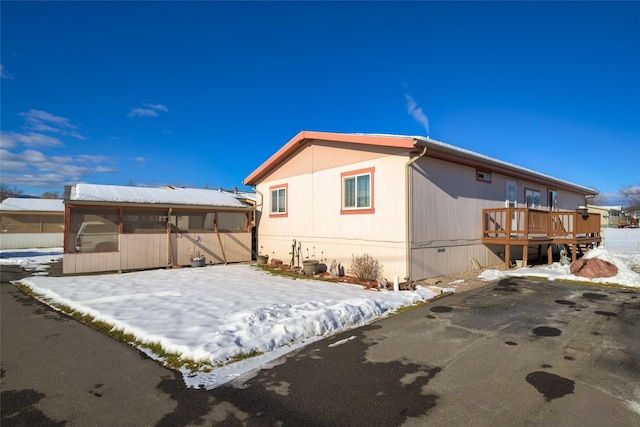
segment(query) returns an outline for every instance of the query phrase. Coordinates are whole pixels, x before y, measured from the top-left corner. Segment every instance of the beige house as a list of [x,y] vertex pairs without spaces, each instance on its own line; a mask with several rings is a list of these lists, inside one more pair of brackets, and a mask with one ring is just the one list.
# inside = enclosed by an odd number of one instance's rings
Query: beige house
[[601,228],[618,228],[620,218],[624,218],[623,207],[621,206],[607,206],[587,205],[589,213],[600,214],[601,220]]
[[64,197],[65,219],[63,273],[81,273],[105,271],[119,271],[165,267],[190,266],[194,257],[206,264],[251,261],[253,206],[239,200],[236,194],[213,190],[168,187],[164,188],[149,188],[109,185],[79,184],[66,187]]
[[[493,265],[527,257],[530,246],[540,255],[544,246],[548,255],[558,244],[557,237],[570,238],[577,249],[578,238],[589,237],[587,244],[599,243],[599,235],[592,234],[592,219],[587,220],[591,228],[582,230],[583,218],[575,209],[585,204],[585,196],[596,194],[594,190],[425,137],[364,134],[347,134],[301,131],[244,180],[245,185],[255,186],[257,195],[257,222],[258,248],[262,253],[288,262],[291,258],[293,238],[300,243],[302,257],[331,263],[334,259],[348,270],[352,255],[367,253],[384,264],[384,277],[415,280],[471,269],[472,265]],[[550,212],[566,212],[566,218],[551,217]],[[545,229],[532,230],[532,224]]]

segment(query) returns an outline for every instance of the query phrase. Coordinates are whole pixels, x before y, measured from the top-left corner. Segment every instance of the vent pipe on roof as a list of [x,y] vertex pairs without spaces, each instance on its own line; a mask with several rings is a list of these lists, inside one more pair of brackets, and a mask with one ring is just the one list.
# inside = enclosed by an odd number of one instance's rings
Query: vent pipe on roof
[[70,198],[72,186],[68,185],[65,185],[64,187],[63,200],[68,201],[70,200]]

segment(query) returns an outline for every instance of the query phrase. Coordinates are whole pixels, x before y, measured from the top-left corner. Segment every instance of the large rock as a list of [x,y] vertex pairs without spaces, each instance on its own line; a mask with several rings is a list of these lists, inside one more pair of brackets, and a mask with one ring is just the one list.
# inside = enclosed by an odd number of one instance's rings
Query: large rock
[[580,277],[591,278],[605,278],[614,276],[618,274],[618,268],[614,265],[606,261],[597,258],[587,259],[582,258],[573,262],[570,267],[570,273]]

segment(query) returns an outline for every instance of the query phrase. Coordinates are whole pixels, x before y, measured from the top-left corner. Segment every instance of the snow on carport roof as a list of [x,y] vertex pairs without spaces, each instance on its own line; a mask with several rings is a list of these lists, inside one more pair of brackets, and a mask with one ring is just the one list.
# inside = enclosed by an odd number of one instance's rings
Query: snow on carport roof
[[69,201],[105,202],[171,205],[187,205],[208,206],[241,208],[247,206],[235,198],[233,195],[215,190],[183,188],[173,188],[169,189],[89,184],[77,184],[71,188]]
[[19,211],[42,212],[64,212],[64,208],[63,201],[59,199],[45,199],[23,198],[6,198],[0,205],[0,211]]

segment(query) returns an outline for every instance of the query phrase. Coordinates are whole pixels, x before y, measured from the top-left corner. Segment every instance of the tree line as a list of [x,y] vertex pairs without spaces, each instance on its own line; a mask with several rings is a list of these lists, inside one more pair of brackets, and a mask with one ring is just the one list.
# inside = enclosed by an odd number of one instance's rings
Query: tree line
[[[14,186],[9,186],[4,184],[0,184],[0,201],[3,201],[8,198],[21,197],[25,196],[22,190]],[[60,192],[48,192],[41,193],[40,199],[60,199]]]

